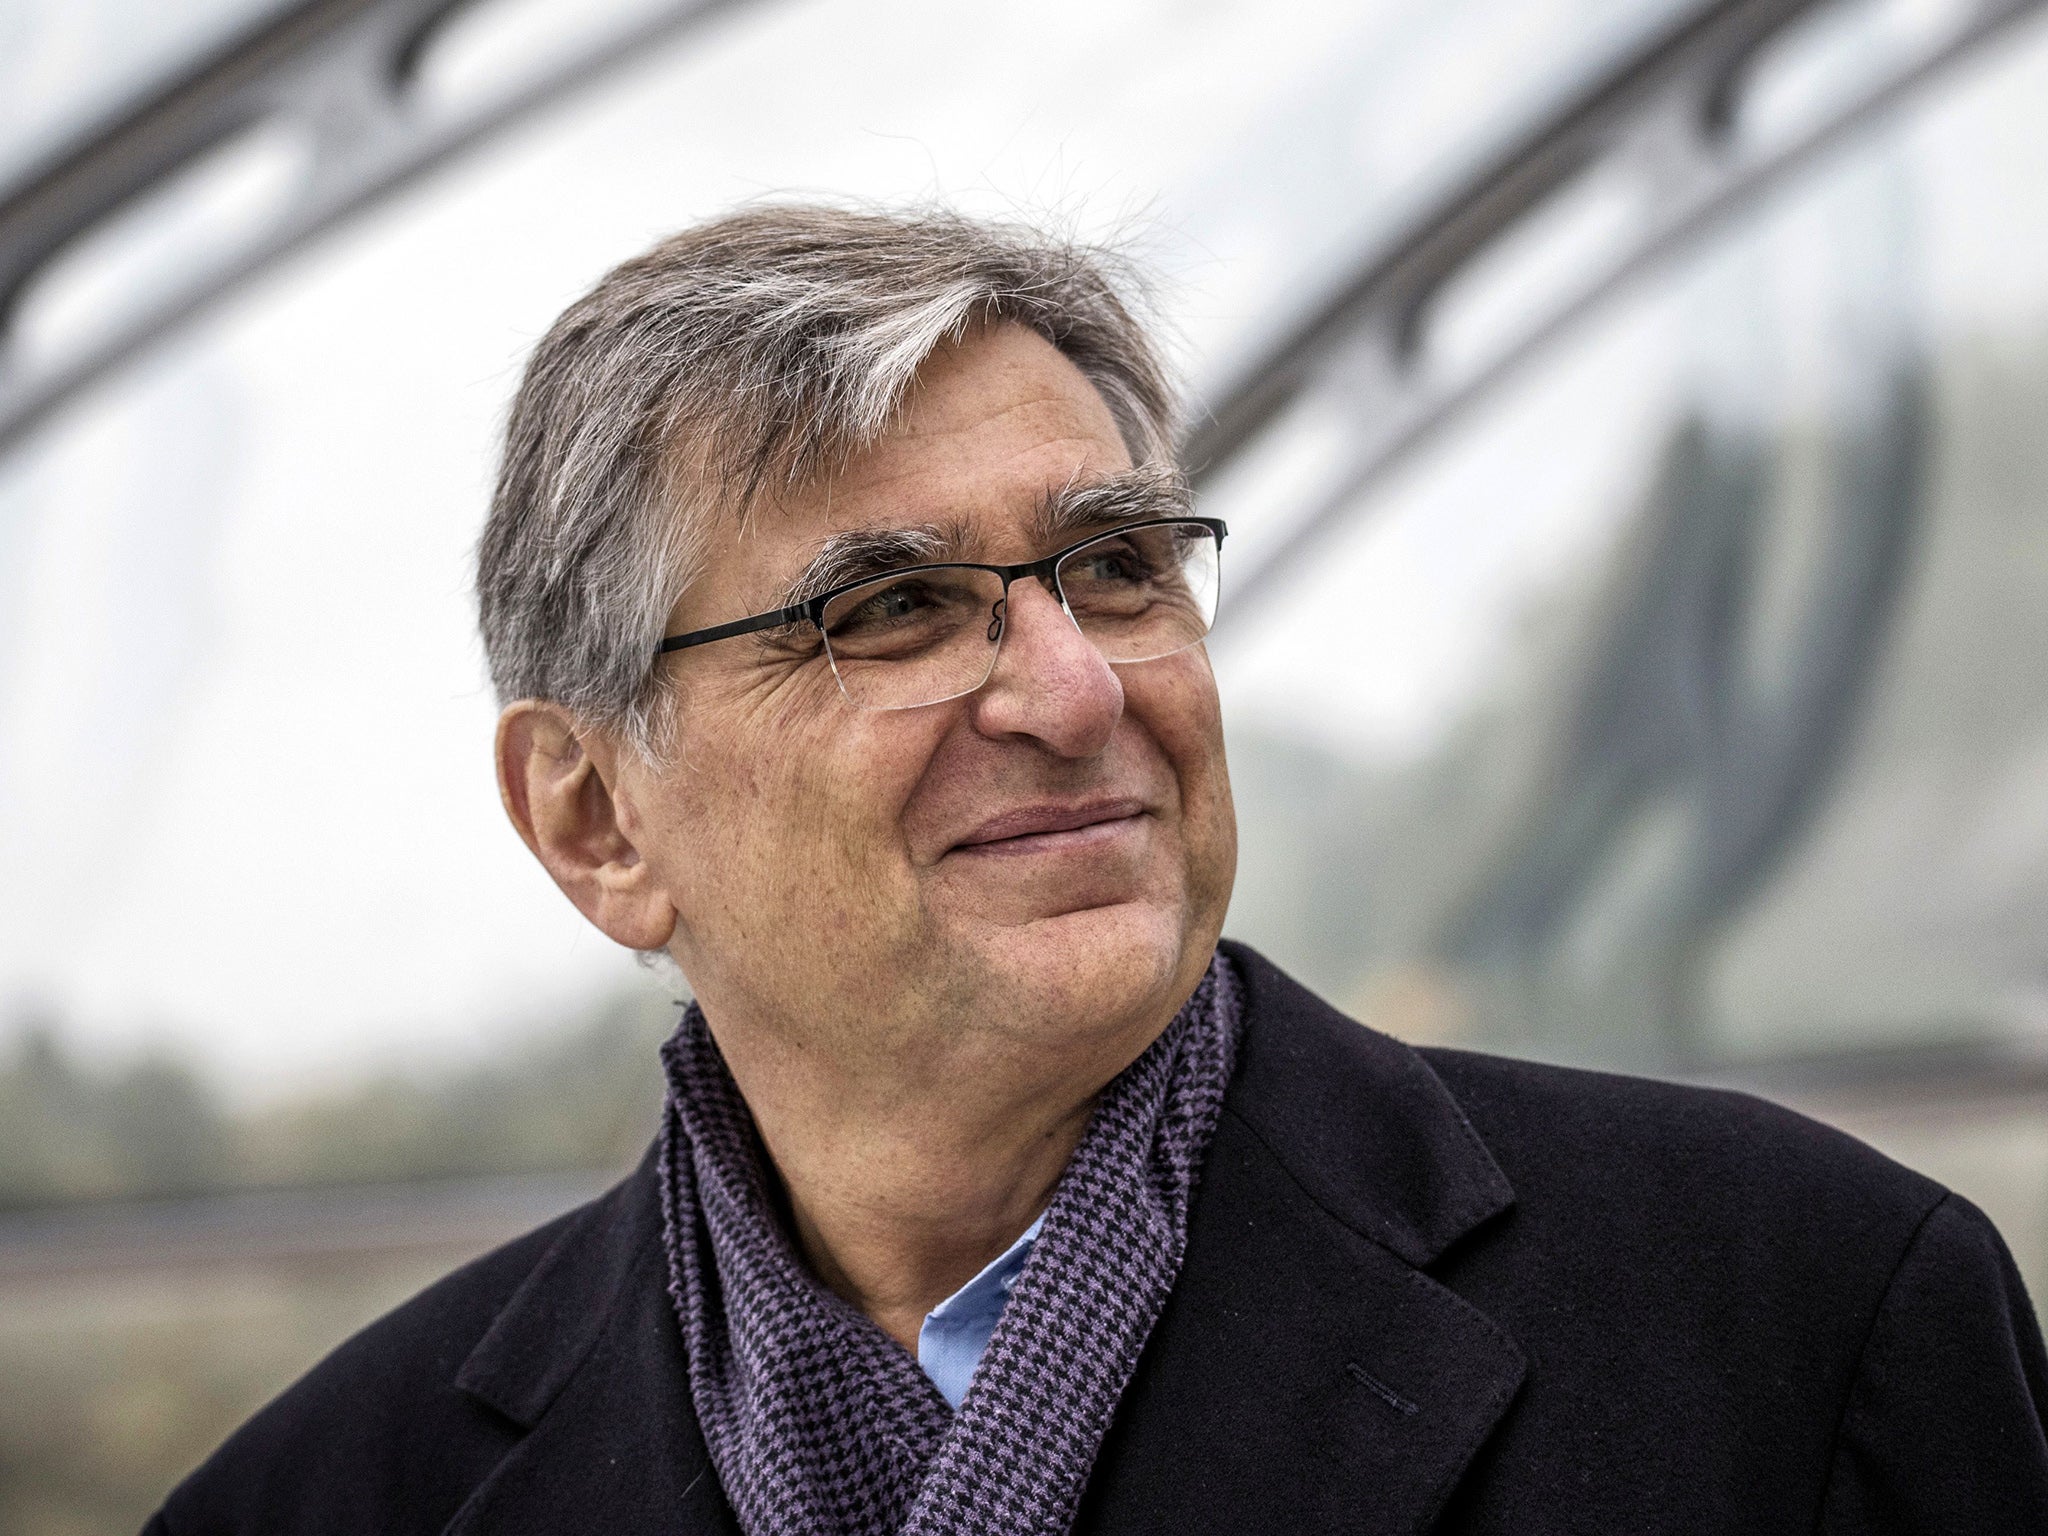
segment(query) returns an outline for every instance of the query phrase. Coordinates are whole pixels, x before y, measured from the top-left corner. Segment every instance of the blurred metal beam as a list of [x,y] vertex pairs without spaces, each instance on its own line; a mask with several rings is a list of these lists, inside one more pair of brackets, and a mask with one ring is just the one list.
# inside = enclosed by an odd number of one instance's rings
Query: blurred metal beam
[[[659,0],[612,35],[542,64],[504,94],[447,114],[427,112],[415,89],[420,61],[443,27],[492,0],[308,0],[294,4],[0,194],[0,453],[83,388],[316,235],[506,125],[686,28],[747,0]],[[17,326],[23,297],[40,276],[60,265],[69,250],[153,189],[249,130],[270,126],[300,135],[307,148],[302,175],[261,224],[183,273],[172,274],[125,319],[76,350],[46,358],[27,355]]]
[[[1237,565],[1223,595],[1226,611],[1240,613],[1280,587],[1355,510],[1362,492],[1403,457],[1638,274],[1676,251],[2042,4],[2042,0],[1954,0],[1947,22],[1873,71],[1825,112],[1778,141],[1747,145],[1739,131],[1745,85],[1795,24],[1812,15],[1878,10],[1881,0],[1717,0],[1691,11],[1437,199],[1431,210],[1364,252],[1324,296],[1208,389],[1209,405],[1187,435],[1183,454],[1198,487],[1211,486],[1295,406],[1314,397],[1334,401],[1353,432],[1341,463],[1263,553]],[[1458,279],[1579,186],[1628,190],[1627,228],[1550,297],[1466,358],[1447,359],[1431,335],[1437,307]]]

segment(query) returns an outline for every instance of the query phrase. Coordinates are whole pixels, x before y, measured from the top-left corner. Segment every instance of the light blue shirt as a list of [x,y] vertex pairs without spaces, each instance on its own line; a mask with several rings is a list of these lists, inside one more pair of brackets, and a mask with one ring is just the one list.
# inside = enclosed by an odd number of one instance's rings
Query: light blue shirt
[[1017,1278],[1024,1267],[1043,1222],[1043,1214],[1003,1253],[926,1315],[919,1331],[917,1356],[920,1365],[955,1409],[960,1406]]

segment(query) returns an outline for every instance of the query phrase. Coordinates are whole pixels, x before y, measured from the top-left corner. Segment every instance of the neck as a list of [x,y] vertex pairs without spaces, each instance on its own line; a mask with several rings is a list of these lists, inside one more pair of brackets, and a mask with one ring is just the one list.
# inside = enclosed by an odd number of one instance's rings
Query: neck
[[914,1084],[865,1082],[818,1060],[812,1051],[780,1048],[769,1031],[718,1029],[717,1015],[709,1015],[722,1052],[747,1102],[787,1196],[794,1236],[815,1274],[914,1354],[924,1316],[1010,1246],[1044,1209],[1084,1131],[1100,1087],[1150,1039],[1052,1084],[1013,1080],[999,1062],[957,1063]]
[[820,1157],[813,1146],[784,1137],[782,1148],[764,1131],[787,1191],[795,1235],[815,1274],[914,1354],[924,1316],[1016,1241],[1045,1207],[1087,1123],[1093,1100],[1081,1102],[1022,1138],[963,1138],[949,1150],[921,1137],[922,1145],[908,1146],[875,1136],[856,1152],[843,1144]]

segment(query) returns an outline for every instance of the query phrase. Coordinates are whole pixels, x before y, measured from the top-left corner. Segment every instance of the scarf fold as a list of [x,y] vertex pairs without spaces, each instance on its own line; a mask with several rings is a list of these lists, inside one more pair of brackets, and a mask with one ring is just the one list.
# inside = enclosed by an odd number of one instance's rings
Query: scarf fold
[[1192,1194],[1234,1064],[1242,994],[1231,964],[1219,954],[1185,1007],[1153,1044],[1107,1086],[1045,1212],[1043,1225],[957,1414],[911,1355],[808,1272],[779,1219],[753,1121],[695,1004],[662,1050],[669,1087],[662,1134],[661,1179],[670,1289],[687,1348],[692,1396],[715,1470],[747,1536],[924,1536],[1067,1531],[1109,1422],[1182,1263]]

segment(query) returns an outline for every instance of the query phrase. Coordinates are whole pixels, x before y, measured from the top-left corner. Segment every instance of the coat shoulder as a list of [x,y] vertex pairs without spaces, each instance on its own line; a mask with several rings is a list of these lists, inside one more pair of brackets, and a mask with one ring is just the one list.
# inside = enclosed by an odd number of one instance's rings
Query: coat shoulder
[[1771,1279],[1770,1249],[1781,1249],[1792,1277],[1804,1252],[1827,1278],[1831,1259],[1860,1270],[1889,1267],[1947,1190],[1839,1131],[1751,1095],[1440,1047],[1411,1048],[1340,1013],[1243,945],[1226,947],[1246,983],[1249,1025],[1229,1106],[1253,1118],[1288,1167],[1330,1208],[1364,1215],[1355,1225],[1417,1262],[1430,1263],[1449,1240],[1524,1255],[1548,1270],[1609,1274],[1625,1255],[1655,1274],[1704,1256],[1728,1279],[1721,1260],[1755,1256],[1758,1283]]
[[373,1528],[393,1532],[438,1532],[521,1433],[521,1428],[455,1384],[462,1366],[508,1304],[560,1244],[590,1221],[606,1196],[548,1222],[455,1270],[350,1337],[241,1427],[171,1493],[151,1530],[169,1536],[223,1536],[232,1533],[338,1533]]
[[[1955,1199],[1945,1188],[1838,1130],[1748,1094],[1432,1048],[1420,1053],[1459,1104],[1516,1192],[1492,1263],[1518,1262],[1526,1286],[1540,1293],[1576,1285],[1582,1298],[1627,1276],[1625,1311],[1635,1323],[1654,1319],[1683,1330],[1731,1324],[1827,1342],[1827,1353],[1853,1355],[1887,1285],[1934,1211]],[[1489,1261],[1479,1259],[1470,1278],[1484,1286]]]
[[2041,1431],[2048,1367],[2023,1285],[1995,1228],[1968,1202],[1843,1133],[1750,1095],[1436,1049],[1421,1052],[1515,1188],[1515,1205],[1447,1258],[1439,1276],[1517,1337],[1531,1361],[1524,1399],[1446,1524],[1452,1528],[1513,1528],[1522,1469],[1556,1459],[1609,1507],[1592,1528],[1780,1529],[1832,1530],[2035,1530],[2048,1492],[2048,1448]]
[[1949,1192],[1844,1132],[1748,1093],[1572,1068],[1460,1050],[1425,1048],[1418,1052],[1454,1096],[1524,1201],[1560,1199],[1631,1202],[1642,1216],[1670,1214],[1684,1206],[1753,1224],[1776,1217],[1805,1225],[1833,1220],[1897,1227],[1902,1242]]

